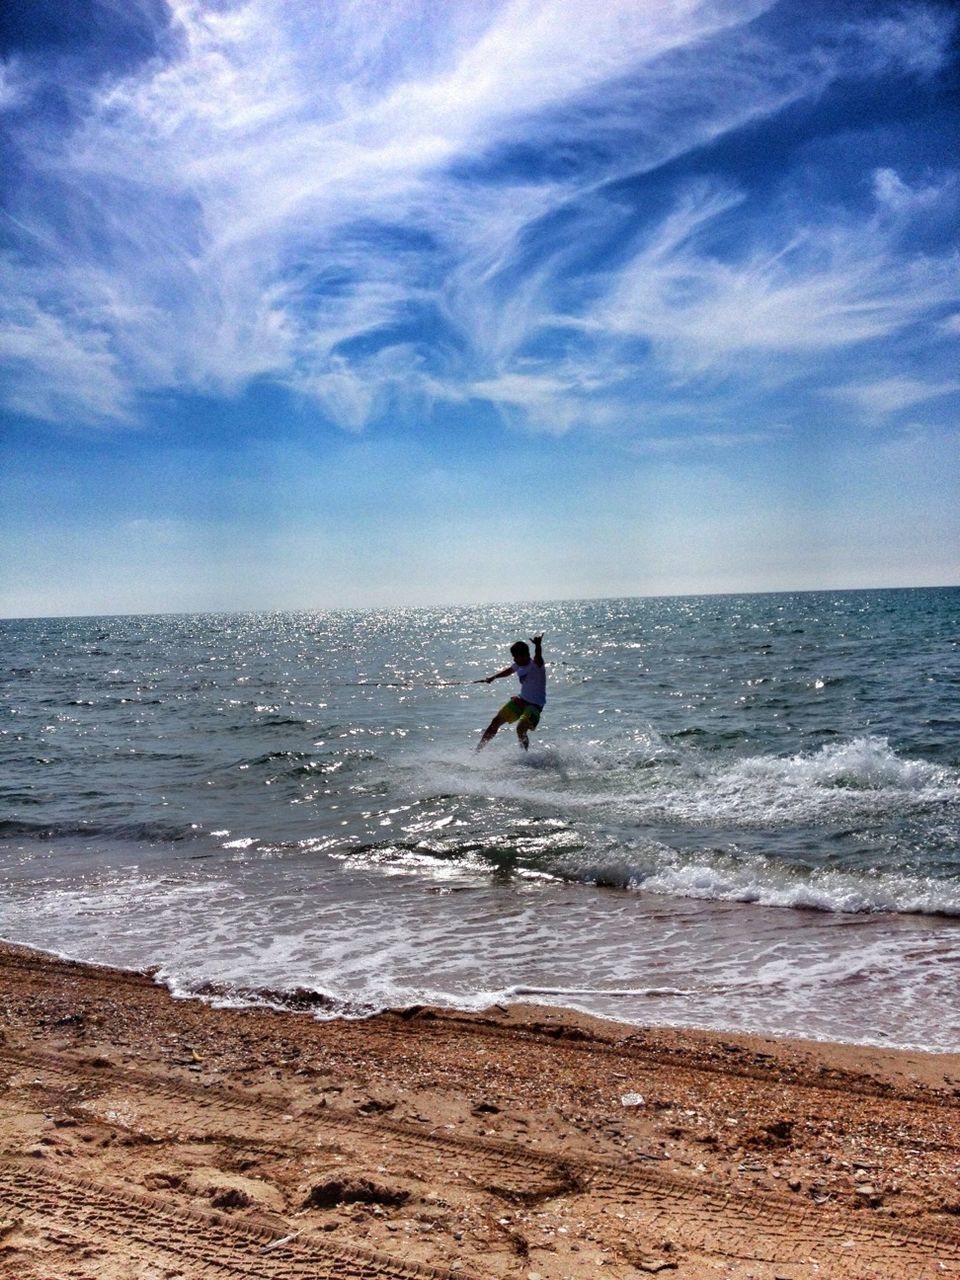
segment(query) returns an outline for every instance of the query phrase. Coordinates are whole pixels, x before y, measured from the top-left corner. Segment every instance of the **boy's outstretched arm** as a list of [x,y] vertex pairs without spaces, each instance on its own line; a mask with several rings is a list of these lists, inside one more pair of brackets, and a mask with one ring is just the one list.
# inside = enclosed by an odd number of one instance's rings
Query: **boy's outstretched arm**
[[545,666],[541,648],[543,637],[543,632],[538,635],[531,637],[531,640],[534,645],[534,652],[533,661],[539,666]]
[[476,680],[473,683],[490,683],[494,680],[506,677],[514,673],[514,667],[511,665],[492,675]]

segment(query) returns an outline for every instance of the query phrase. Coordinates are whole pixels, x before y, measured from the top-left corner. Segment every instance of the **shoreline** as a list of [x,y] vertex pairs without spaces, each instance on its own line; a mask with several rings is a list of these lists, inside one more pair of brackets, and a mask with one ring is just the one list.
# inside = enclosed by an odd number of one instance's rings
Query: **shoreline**
[[931,1063],[942,1060],[948,1073],[953,1065],[960,1081],[960,1049],[946,1050],[920,1044],[883,1042],[878,1039],[835,1040],[827,1036],[806,1035],[779,1029],[746,1030],[724,1025],[694,1024],[653,1018],[641,1023],[632,1018],[599,1013],[562,1000],[574,993],[518,990],[512,999],[506,997],[479,1008],[451,1003],[435,1004],[429,1002],[377,1008],[360,1004],[338,1006],[333,998],[311,988],[296,987],[289,990],[254,987],[235,988],[211,982],[195,989],[181,988],[165,975],[163,965],[133,968],[76,959],[64,954],[0,940],[0,946],[36,952],[55,961],[118,973],[134,973],[146,977],[176,1001],[195,1001],[216,1010],[233,1011],[258,1010],[334,1022],[354,1022],[389,1016],[401,1016],[407,1008],[428,1008],[448,1018],[481,1018],[493,1012],[522,1017],[524,1012],[561,1022],[596,1024],[626,1035],[644,1030],[752,1044],[759,1041],[789,1044],[840,1053],[910,1055]]
[[176,998],[146,974],[65,960],[10,944],[0,944],[0,1273],[27,1279],[124,1280],[136,1264],[138,1276],[414,1277],[427,1276],[580,1280],[588,1276],[798,1280],[802,1277],[960,1276],[960,1055],[612,1023],[554,1006],[523,1004],[471,1013],[417,1007],[337,1022],[259,1008],[216,1008],[198,999]]
[[[948,1059],[960,1055],[960,1029],[955,984],[951,984],[956,923],[951,917],[947,946],[940,925],[927,916],[878,913],[846,914],[772,908],[746,903],[681,898],[670,902],[668,908],[710,941],[714,956],[735,945],[745,930],[751,937],[752,953],[773,936],[769,922],[790,926],[776,935],[795,944],[783,962],[799,973],[816,958],[855,957],[854,973],[840,969],[832,987],[821,982],[805,1006],[791,1003],[794,993],[776,990],[780,984],[716,985],[724,994],[721,1003],[708,982],[701,990],[683,974],[649,974],[650,986],[627,990],[530,985],[493,978],[479,995],[453,990],[423,990],[419,982],[393,992],[391,997],[327,993],[310,966],[243,980],[180,973],[158,946],[121,949],[93,946],[108,959],[85,959],[92,938],[74,939],[82,945],[65,952],[55,947],[49,928],[38,943],[27,944],[27,918],[0,945],[32,949],[57,960],[146,974],[176,999],[196,999],[223,1009],[263,1008],[278,1011],[305,1012],[322,1019],[361,1020],[413,1004],[429,1004],[452,1015],[478,1013],[488,1008],[551,1009],[558,1017],[594,1019],[630,1029],[647,1027],[704,1033],[713,1037],[756,1037],[856,1049],[911,1053]],[[655,929],[665,914],[658,894],[629,904],[646,924],[640,908],[651,911]],[[913,970],[890,974],[890,945],[914,955]],[[366,944],[377,946],[367,930]]]

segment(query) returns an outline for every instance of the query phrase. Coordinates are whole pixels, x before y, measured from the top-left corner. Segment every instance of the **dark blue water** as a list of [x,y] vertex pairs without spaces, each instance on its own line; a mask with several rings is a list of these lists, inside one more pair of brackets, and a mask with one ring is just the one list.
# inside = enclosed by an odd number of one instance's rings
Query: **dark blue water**
[[[359,1010],[427,998],[463,1005],[532,994],[616,1016],[960,1048],[960,650],[960,589],[595,601],[369,612],[0,621],[0,935],[69,954],[130,965],[157,964],[172,987],[192,991],[211,983],[229,1000],[309,985],[328,995],[331,1009]],[[481,756],[473,750],[480,731],[512,687],[470,683],[506,665],[510,641],[544,630],[550,698],[528,756],[506,729]]]

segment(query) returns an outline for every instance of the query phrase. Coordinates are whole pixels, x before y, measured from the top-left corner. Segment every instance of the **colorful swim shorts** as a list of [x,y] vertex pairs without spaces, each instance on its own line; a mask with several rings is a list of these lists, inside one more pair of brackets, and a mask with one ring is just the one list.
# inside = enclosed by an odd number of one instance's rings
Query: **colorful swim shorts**
[[528,730],[536,728],[541,714],[541,709],[534,704],[525,702],[518,697],[512,697],[499,711],[500,718],[507,723],[512,723],[522,720],[526,722]]

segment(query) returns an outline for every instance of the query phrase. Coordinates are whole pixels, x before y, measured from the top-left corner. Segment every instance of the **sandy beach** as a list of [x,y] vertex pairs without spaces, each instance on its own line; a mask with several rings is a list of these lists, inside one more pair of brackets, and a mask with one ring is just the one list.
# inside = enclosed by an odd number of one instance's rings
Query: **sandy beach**
[[195,1277],[513,1277],[536,1280],[650,1276],[751,1278],[960,1276],[960,1057],[633,1027],[525,1005],[468,1016],[420,1007],[357,1021],[317,1021],[304,1011],[214,1009],[199,1000],[176,1000],[144,975],[65,962],[4,945],[0,949],[0,1274],[24,1280],[191,1280]]

